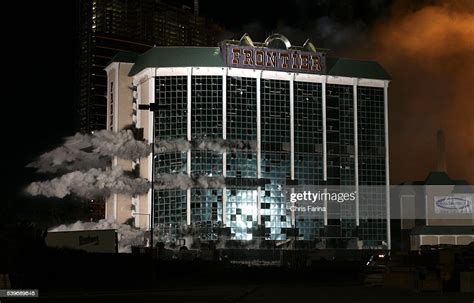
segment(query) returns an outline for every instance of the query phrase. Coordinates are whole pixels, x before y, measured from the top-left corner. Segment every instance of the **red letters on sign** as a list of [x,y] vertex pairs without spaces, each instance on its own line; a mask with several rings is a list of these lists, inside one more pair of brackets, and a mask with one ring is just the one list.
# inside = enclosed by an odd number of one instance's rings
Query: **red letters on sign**
[[226,49],[229,53],[227,59],[230,64],[237,67],[242,66],[240,67],[271,69],[296,72],[301,71],[318,72],[318,73],[322,72],[324,62],[319,53],[313,54],[307,52],[296,50],[292,50],[291,52],[278,50],[267,50],[260,48],[253,49],[233,46]]

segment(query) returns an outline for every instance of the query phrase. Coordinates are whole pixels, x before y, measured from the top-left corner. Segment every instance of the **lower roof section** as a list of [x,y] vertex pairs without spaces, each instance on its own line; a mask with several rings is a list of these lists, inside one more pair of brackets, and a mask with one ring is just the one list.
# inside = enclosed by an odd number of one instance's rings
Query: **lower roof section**
[[411,235],[474,235],[474,226],[418,226],[420,227],[416,227],[411,231]]

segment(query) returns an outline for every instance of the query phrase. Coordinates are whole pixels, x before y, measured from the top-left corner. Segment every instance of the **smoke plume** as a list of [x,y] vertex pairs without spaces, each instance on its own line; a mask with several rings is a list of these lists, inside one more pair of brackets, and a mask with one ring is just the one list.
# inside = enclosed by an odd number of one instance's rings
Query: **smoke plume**
[[200,150],[207,150],[222,153],[227,151],[236,152],[234,151],[244,150],[255,151],[257,147],[256,141],[231,140],[215,139],[203,139],[195,141],[195,147]]
[[38,160],[27,165],[27,167],[36,168],[39,173],[51,173],[72,171],[79,170],[86,170],[92,168],[104,168],[110,163],[110,158],[99,155],[99,154],[87,152],[79,149],[73,149],[63,146],[62,146],[40,156]]
[[[36,168],[38,172],[45,173],[53,173],[67,171],[80,171],[95,168],[104,168],[109,165],[112,157],[131,160],[141,158],[149,155],[151,151],[150,145],[143,141],[136,140],[131,130],[123,130],[119,132],[113,132],[106,130],[97,131],[92,134],[85,134],[77,133],[76,135],[66,138],[63,145],[49,152],[42,154],[37,161],[28,164],[28,167]],[[222,153],[226,151],[249,150],[256,150],[256,141],[209,139],[203,139],[196,142],[194,148]],[[155,144],[155,153],[178,152],[185,152],[192,148],[193,146],[190,142],[182,138],[167,140],[157,140]]]
[[176,152],[183,152],[189,150],[191,147],[191,143],[185,139],[181,138],[177,139],[167,140],[158,140],[155,144],[155,153]]
[[[378,61],[392,76],[389,91],[389,116],[391,179],[393,184],[409,180],[423,180],[429,172],[436,169],[435,150],[437,129],[445,129],[446,140],[447,172],[454,179],[465,179],[474,184],[474,142],[472,138],[474,131],[474,105],[473,101],[474,89],[474,0],[406,0],[340,1],[319,0],[315,1],[296,1],[287,4],[292,13],[292,23],[278,18],[272,31],[286,35],[294,45],[300,45],[309,37],[317,47],[330,48],[329,56],[333,56]],[[253,21],[240,29],[240,33],[248,32],[255,41],[263,41],[269,33],[268,21]],[[318,17],[312,17],[307,11],[314,11]]]
[[106,130],[97,131],[92,134],[85,134],[77,133],[76,135],[66,138],[63,145],[55,149],[40,156],[38,160],[28,165],[28,167],[36,168],[40,172],[50,172],[84,170],[92,168],[105,168],[109,163],[112,157],[117,157],[131,160],[147,156],[150,152],[150,148],[147,143],[134,139],[133,134],[131,130],[123,130],[119,132],[114,132]]
[[446,140],[447,172],[454,179],[466,179],[472,184],[474,180],[474,121],[473,117],[474,113],[474,2],[467,0],[457,1],[397,1],[392,7],[390,17],[379,21],[369,34],[369,41],[364,45],[356,46],[345,53],[348,55],[376,59],[391,73],[393,80],[390,85],[389,94],[389,115],[391,178],[393,183],[416,179],[423,180],[429,172],[436,169],[436,131],[444,128]]
[[235,151],[244,150],[255,151],[257,147],[256,141],[233,140],[213,139],[206,138],[204,139],[199,139],[193,142],[192,143],[182,138],[166,140],[157,140],[155,147],[155,153],[176,152],[185,152],[192,148],[200,150],[204,150],[216,152],[221,153],[228,151],[234,152]]
[[193,181],[188,175],[181,173],[178,174],[160,174],[155,181],[155,188],[158,189],[165,189],[178,188],[182,190],[185,190],[192,187],[193,185]]
[[131,130],[123,130],[119,132],[113,132],[105,130],[101,130],[90,136],[91,144],[94,148],[94,152],[95,152],[101,155],[111,156],[116,156],[123,159],[129,159],[131,160],[141,158],[149,155],[150,151],[149,144],[135,139]]
[[130,194],[131,195],[147,193],[150,185],[147,180],[139,178],[133,178],[126,176],[120,168],[116,168],[104,170],[94,168],[84,172],[80,171],[71,172],[51,180],[31,183],[26,189],[26,192],[34,196],[41,195],[47,197],[53,197],[62,198],[70,194],[74,194],[80,197],[90,199],[101,196],[105,196],[114,193]]
[[165,189],[178,188],[182,190],[185,190],[189,188],[221,188],[225,187],[225,178],[221,176],[211,177],[213,176],[192,176],[192,177],[182,173],[177,174],[159,174],[155,183],[155,189]]
[[225,178],[221,176],[212,177],[210,176],[199,176],[193,179],[194,183],[194,187],[201,188],[223,188],[225,185]]

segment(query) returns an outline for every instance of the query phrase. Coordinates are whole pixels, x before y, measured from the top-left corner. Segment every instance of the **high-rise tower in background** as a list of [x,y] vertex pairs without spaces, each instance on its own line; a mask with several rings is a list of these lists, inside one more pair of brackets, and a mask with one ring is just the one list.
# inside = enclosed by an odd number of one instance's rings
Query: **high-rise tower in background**
[[76,0],[78,14],[77,18],[78,34],[76,42],[80,49],[78,53],[79,83],[76,87],[76,106],[79,131],[86,132],[106,128],[106,93],[107,77],[104,69],[115,54],[120,51],[130,51],[142,53],[154,46],[213,46],[223,39],[224,29],[212,21],[199,15],[198,1],[194,1],[195,8],[173,6],[157,0],[139,0],[135,1],[115,0]]

